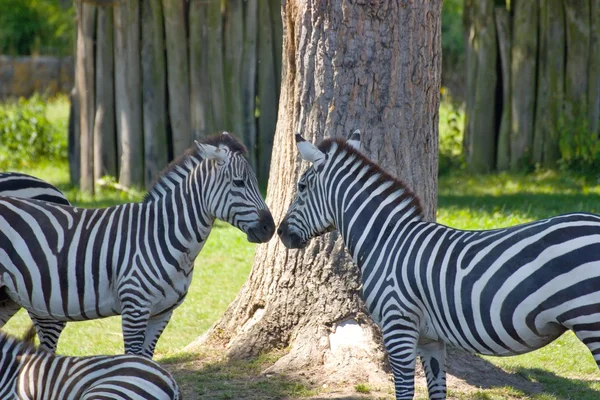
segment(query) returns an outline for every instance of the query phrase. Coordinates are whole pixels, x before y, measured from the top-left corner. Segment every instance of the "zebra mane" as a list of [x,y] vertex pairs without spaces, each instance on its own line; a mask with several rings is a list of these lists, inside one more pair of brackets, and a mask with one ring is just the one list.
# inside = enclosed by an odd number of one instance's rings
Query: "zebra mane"
[[403,181],[387,172],[380,166],[369,159],[362,153],[349,144],[346,139],[340,138],[326,138],[317,147],[324,153],[328,153],[331,149],[332,145],[336,143],[338,152],[342,150],[346,153],[352,155],[363,164],[369,167],[366,178],[377,175],[379,183],[392,182],[391,189],[402,190],[403,194],[395,201],[399,203],[409,199],[416,215],[422,218],[424,217],[423,207],[419,198]]
[[[169,192],[169,186],[167,183],[173,175],[181,176],[182,173],[187,175],[202,161],[202,157],[198,151],[197,146],[194,144],[182,154],[169,163],[157,176],[152,184],[150,189],[145,196],[143,202],[145,203],[153,199],[159,198],[163,196],[161,189],[165,192]],[[237,153],[246,156],[247,151],[244,145],[230,134],[218,134],[205,139],[200,143],[212,145],[216,147],[223,146],[227,146],[232,153]]]

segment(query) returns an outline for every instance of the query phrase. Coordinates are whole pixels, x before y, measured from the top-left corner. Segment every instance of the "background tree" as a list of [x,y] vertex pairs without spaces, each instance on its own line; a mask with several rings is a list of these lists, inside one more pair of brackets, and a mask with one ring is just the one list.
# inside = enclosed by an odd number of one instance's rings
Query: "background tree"
[[88,191],[93,191],[97,179],[106,174],[116,176],[123,185],[148,186],[169,161],[190,146],[192,141],[222,130],[229,130],[245,140],[250,152],[250,160],[258,170],[259,180],[265,187],[275,126],[281,58],[281,32],[280,5],[279,1],[237,0],[212,1],[198,0],[150,0],[146,1],[78,0],[74,3],[77,17],[76,62],[76,85],[72,98],[70,170],[72,181]]
[[472,170],[482,171],[516,169],[536,164],[556,168],[559,159],[566,163],[581,162],[585,164],[600,163],[600,144],[598,140],[600,115],[600,59],[597,55],[600,50],[600,2],[596,0],[547,0],[537,1],[515,0],[466,0],[464,9],[467,44],[466,56],[467,66],[466,126],[464,148],[467,161]]
[[[360,4],[345,0],[289,0],[282,2],[283,34],[283,69],[278,121],[272,158],[267,199],[276,220],[281,219],[295,192],[295,184],[305,166],[300,163],[293,137],[298,129],[307,139],[317,142],[326,137],[347,137],[355,129],[362,129],[363,151],[386,168],[405,180],[422,199],[427,219],[434,220],[436,211],[438,120],[441,72],[441,1],[416,1],[410,5],[391,1]],[[226,346],[230,357],[245,357],[276,348],[290,348],[290,352],[275,364],[274,370],[318,367],[330,368],[329,379],[338,380],[341,376],[364,380],[387,379],[387,375],[381,375],[384,357],[377,330],[363,312],[358,271],[352,264],[337,233],[332,233],[314,241],[303,251],[288,250],[276,239],[258,248],[250,277],[221,320],[191,347],[208,343]],[[346,343],[345,332],[352,332],[353,344]]]

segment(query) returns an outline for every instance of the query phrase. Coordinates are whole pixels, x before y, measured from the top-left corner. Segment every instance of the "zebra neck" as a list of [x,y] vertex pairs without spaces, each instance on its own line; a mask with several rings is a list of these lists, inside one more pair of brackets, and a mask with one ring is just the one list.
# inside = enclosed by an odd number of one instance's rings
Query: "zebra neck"
[[379,251],[385,251],[385,244],[391,233],[400,231],[403,226],[422,219],[417,198],[405,187],[392,180],[386,180],[376,174],[350,183],[342,190],[336,189],[338,195],[331,197],[338,200],[333,203],[335,226],[341,234],[345,244],[354,261],[362,270],[365,263],[372,254]]

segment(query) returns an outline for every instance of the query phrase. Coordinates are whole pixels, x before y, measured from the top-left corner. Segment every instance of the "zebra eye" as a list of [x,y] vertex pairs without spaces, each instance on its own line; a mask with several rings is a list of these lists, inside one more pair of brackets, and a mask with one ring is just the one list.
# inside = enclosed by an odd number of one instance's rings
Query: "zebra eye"
[[239,188],[244,187],[245,183],[244,184],[244,180],[240,179],[235,179],[234,178],[233,183],[234,186]]
[[306,184],[302,183],[298,183],[298,190],[299,192],[303,192],[306,188],[307,187]]

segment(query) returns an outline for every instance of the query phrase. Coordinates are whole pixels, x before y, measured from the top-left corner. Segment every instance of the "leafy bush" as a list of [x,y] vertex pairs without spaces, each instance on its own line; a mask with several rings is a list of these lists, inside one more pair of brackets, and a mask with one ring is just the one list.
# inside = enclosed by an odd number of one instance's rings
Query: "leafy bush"
[[46,115],[46,104],[39,95],[28,99],[21,99],[15,104],[0,107],[0,168],[3,170],[29,166],[42,160],[67,159],[67,138],[65,132],[59,129],[49,121]]
[[59,0],[0,0],[0,54],[18,55],[43,54],[68,55],[72,53],[73,49],[74,28],[75,24],[72,3]]
[[559,146],[561,157],[559,164],[561,169],[587,175],[595,175],[600,174],[600,141],[597,136],[592,134],[589,128],[587,116],[581,109],[573,118],[561,117],[559,121]]
[[455,66],[464,60],[464,40],[462,16],[463,12],[463,0],[444,0],[442,14],[442,49],[444,66]]
[[463,168],[465,164],[463,150],[463,144],[465,117],[464,110],[455,106],[448,102],[442,102],[440,106],[439,137],[439,163],[438,172],[440,176],[451,171]]

